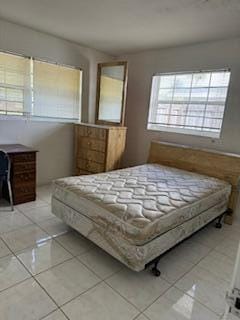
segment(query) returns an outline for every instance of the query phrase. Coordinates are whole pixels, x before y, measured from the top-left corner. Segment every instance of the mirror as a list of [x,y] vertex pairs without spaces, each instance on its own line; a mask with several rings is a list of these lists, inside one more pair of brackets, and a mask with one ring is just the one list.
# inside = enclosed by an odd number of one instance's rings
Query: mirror
[[127,62],[112,62],[110,63],[104,63],[98,64],[97,88],[96,105],[96,124],[106,124],[124,126],[125,107],[125,103],[127,80]]

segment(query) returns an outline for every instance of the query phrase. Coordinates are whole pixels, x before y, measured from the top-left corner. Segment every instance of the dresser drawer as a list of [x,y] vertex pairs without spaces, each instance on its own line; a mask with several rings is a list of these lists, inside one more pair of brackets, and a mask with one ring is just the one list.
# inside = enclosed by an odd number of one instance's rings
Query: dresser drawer
[[84,126],[79,126],[78,129],[78,133],[80,137],[86,137],[103,140],[106,140],[107,136],[107,129],[99,128],[90,127]]
[[93,174],[91,172],[81,169],[77,169],[76,175],[86,175]]
[[79,144],[79,151],[80,153],[82,148],[86,148],[90,150],[102,152],[105,152],[106,148],[106,144],[104,140],[95,139],[87,137],[79,137],[78,146]]
[[101,164],[96,162],[83,159],[79,158],[78,157],[77,164],[78,169],[81,169],[89,172],[98,173],[103,172],[105,168],[104,169],[104,164]]
[[36,163],[34,162],[30,162],[28,163],[13,163],[13,166],[14,174],[24,172],[35,171],[36,169]]
[[83,149],[79,150],[79,155],[78,153],[79,158],[87,160],[92,161],[99,163],[104,164],[105,160],[105,153],[100,152],[86,149],[82,148]]

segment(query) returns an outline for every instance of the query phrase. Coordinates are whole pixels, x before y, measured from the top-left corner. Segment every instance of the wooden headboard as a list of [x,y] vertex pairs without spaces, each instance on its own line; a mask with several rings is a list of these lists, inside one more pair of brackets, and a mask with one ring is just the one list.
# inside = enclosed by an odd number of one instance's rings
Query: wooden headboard
[[239,188],[240,166],[240,155],[215,151],[206,149],[200,149],[183,145],[180,145],[156,141],[152,141],[151,143],[148,161],[150,163],[156,163],[164,165],[211,176],[229,182],[232,186],[232,191],[229,202],[229,208],[232,209],[226,217],[224,222],[231,224],[233,220],[233,214],[236,207]]

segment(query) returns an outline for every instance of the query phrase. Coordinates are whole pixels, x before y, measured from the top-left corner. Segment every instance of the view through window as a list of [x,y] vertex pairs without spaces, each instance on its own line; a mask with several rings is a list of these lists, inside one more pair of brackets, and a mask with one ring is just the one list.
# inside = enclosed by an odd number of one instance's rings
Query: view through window
[[148,123],[148,129],[172,131],[177,132],[198,134],[200,135],[219,136],[221,131],[230,78],[230,70],[218,70],[216,71],[196,72],[188,73],[166,74],[161,74],[153,76],[152,84],[151,95]]

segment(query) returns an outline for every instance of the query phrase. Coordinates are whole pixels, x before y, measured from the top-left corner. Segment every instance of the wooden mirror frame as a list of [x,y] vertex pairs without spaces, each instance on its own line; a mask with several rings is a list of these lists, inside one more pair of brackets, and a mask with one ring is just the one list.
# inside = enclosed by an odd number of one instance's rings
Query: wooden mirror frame
[[[97,80],[96,101],[96,110],[95,123],[98,124],[106,125],[119,126],[124,126],[125,116],[126,97],[127,89],[128,70],[128,66],[126,61],[112,61],[114,62],[100,63],[98,65],[97,76]],[[101,72],[102,68],[105,67],[110,67],[112,66],[124,66],[123,91],[122,89],[122,102],[121,115],[120,122],[113,122],[105,120],[99,120],[99,108],[100,92]]]

